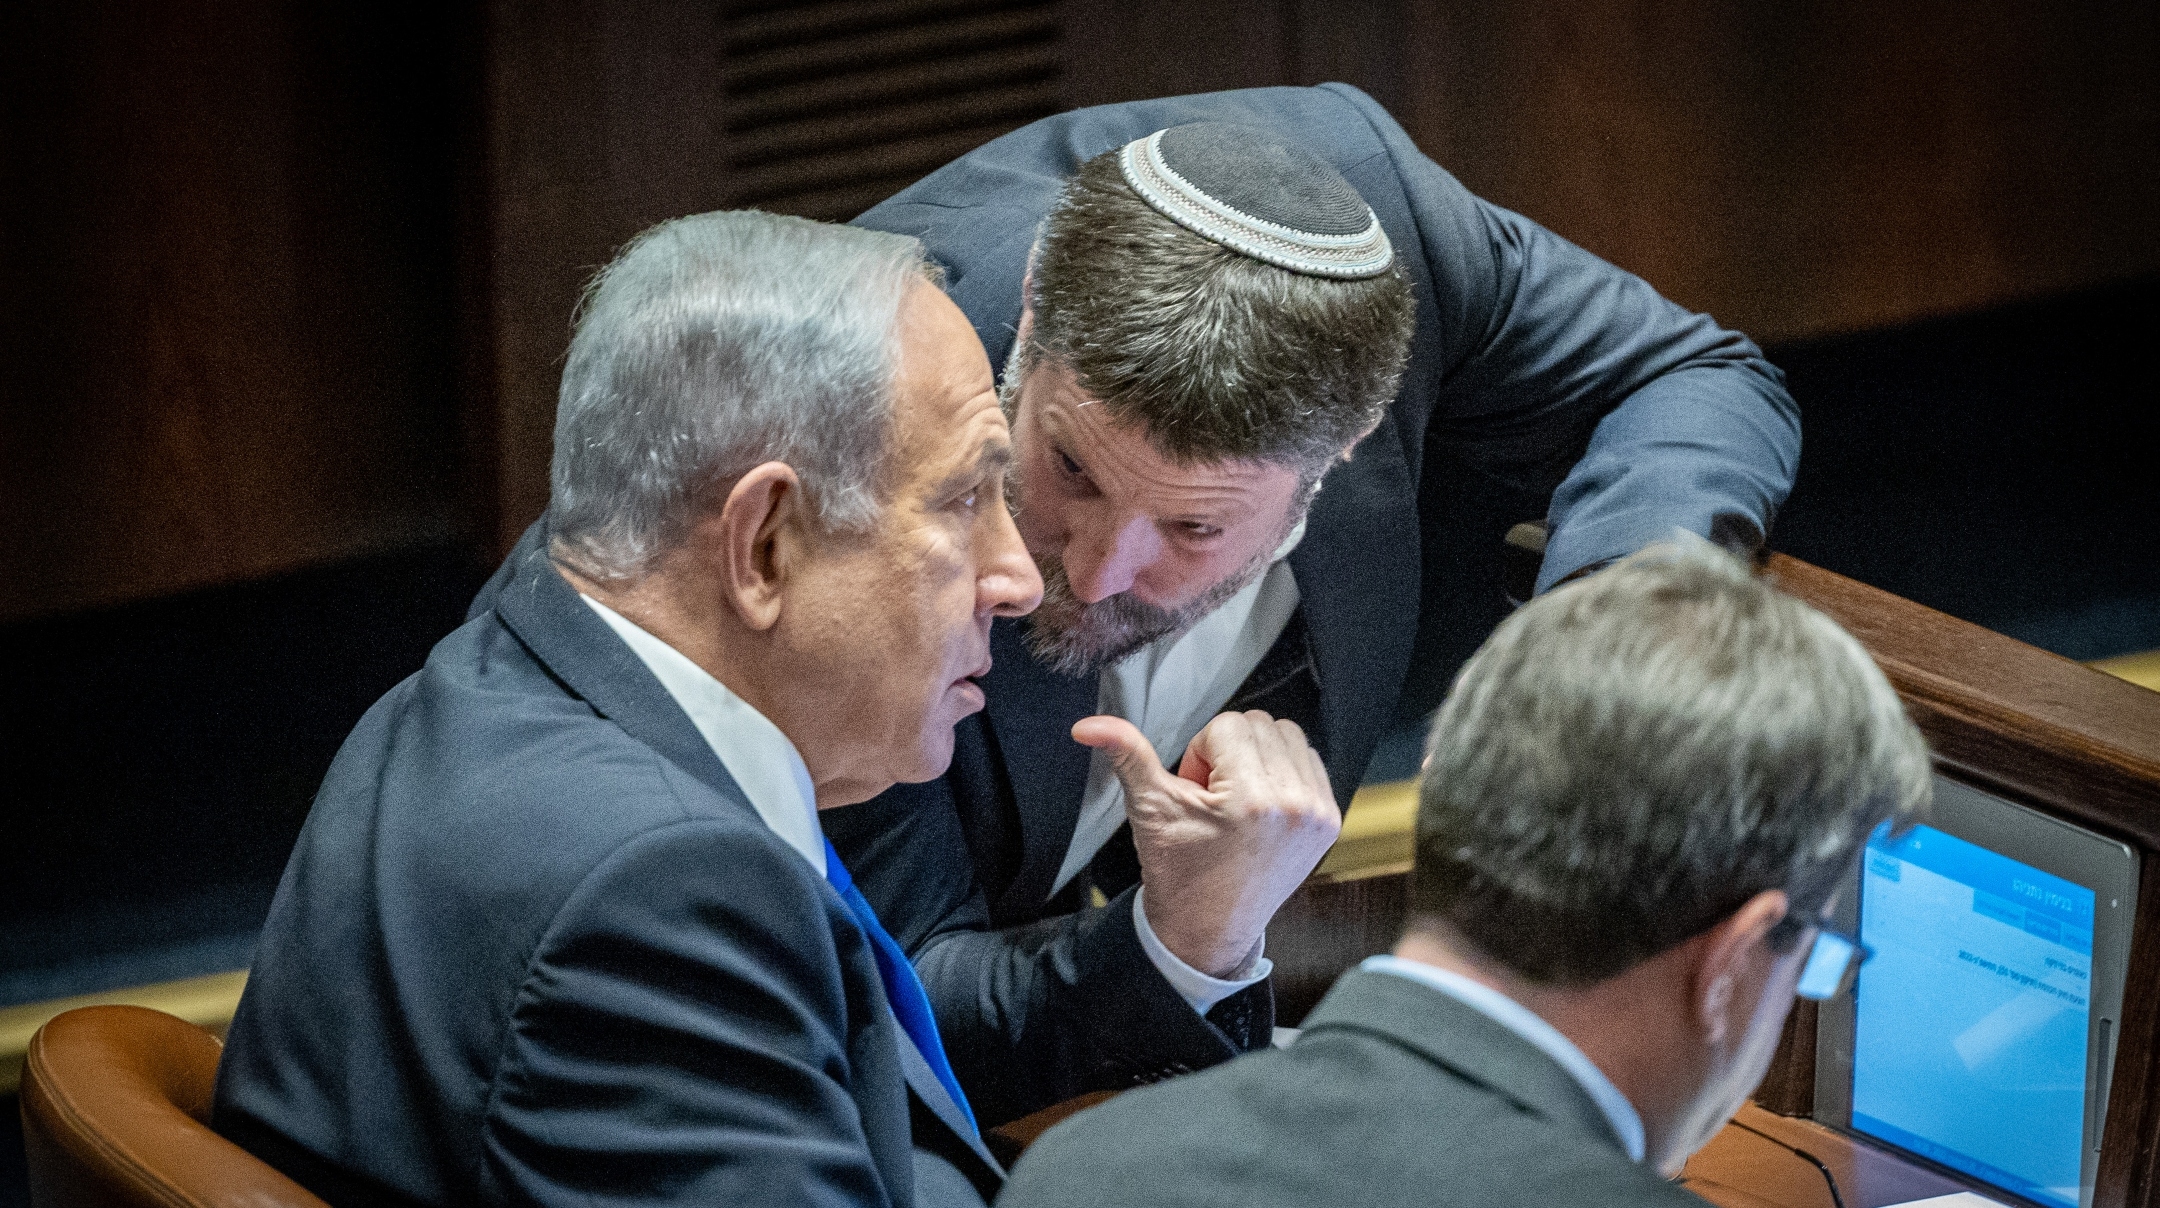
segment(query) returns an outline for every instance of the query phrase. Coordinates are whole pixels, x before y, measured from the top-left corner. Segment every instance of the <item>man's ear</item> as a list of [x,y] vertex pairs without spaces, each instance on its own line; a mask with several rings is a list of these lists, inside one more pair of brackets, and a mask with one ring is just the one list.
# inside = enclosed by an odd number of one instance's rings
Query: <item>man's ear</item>
[[1788,913],[1789,901],[1783,891],[1767,890],[1753,896],[1734,913],[1699,937],[1701,948],[1695,969],[1693,1003],[1697,1026],[1707,1043],[1720,1051],[1744,1036],[1758,993],[1778,955],[1766,943],[1769,931]]
[[802,524],[808,520],[803,490],[795,470],[782,462],[766,462],[745,473],[730,490],[717,515],[709,513],[699,526],[707,552],[718,562],[720,589],[728,604],[750,629],[764,631],[778,622],[787,579],[796,564]]

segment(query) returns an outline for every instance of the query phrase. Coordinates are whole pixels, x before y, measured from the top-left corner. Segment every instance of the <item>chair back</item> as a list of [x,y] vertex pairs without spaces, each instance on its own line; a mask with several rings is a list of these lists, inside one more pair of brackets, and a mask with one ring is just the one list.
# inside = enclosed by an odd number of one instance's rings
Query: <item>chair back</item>
[[321,1199],[207,1127],[221,1043],[213,1034],[164,1012],[129,1006],[93,1006],[65,1012],[44,1024],[28,1046],[20,1098],[31,1199],[36,1208],[153,1208],[322,1206]]

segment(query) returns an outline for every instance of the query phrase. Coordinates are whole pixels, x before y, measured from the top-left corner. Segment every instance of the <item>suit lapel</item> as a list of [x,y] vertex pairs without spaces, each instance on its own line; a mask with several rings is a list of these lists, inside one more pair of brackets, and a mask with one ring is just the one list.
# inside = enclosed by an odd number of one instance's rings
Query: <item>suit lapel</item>
[[558,679],[599,714],[729,800],[749,804],[711,746],[643,662],[554,569],[543,550],[534,550],[517,565],[495,606],[498,617]]
[[1091,751],[1072,740],[1070,730],[1074,722],[1094,713],[1098,699],[1097,676],[1074,677],[1058,674],[1035,660],[1023,643],[1023,620],[998,619],[991,635],[993,667],[984,680],[987,715],[1020,821],[1024,855],[1022,866],[1005,896],[1025,905],[1030,916],[1045,899],[1069,846],[1086,785]]
[[1416,633],[1420,591],[1420,551],[1416,496],[1392,412],[1355,450],[1351,460],[1330,472],[1308,515],[1306,537],[1288,559],[1295,574],[1320,688],[1320,715],[1330,750],[1330,776],[1339,802],[1347,805],[1391,716],[1408,668]]

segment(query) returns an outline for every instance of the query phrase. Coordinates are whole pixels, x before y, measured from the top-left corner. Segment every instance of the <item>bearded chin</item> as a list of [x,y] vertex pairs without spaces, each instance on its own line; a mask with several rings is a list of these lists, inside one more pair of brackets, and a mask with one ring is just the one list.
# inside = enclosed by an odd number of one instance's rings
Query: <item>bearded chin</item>
[[1078,677],[1097,673],[1156,641],[1180,635],[1259,576],[1269,563],[1264,554],[1180,607],[1164,610],[1124,592],[1090,604],[1080,601],[1073,592],[1060,558],[1036,559],[1044,585],[1041,603],[1028,620],[1024,641],[1035,658],[1061,674]]

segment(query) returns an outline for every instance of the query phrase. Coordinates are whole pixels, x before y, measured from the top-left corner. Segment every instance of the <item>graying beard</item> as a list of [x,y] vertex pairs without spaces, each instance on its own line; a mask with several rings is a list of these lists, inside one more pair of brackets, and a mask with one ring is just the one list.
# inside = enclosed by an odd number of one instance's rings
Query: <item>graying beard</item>
[[1258,577],[1268,566],[1270,550],[1254,558],[1237,572],[1212,585],[1193,600],[1173,610],[1153,606],[1123,592],[1092,604],[1083,604],[1073,594],[1060,558],[1037,559],[1044,584],[1042,603],[1029,618],[1024,639],[1031,653],[1058,673],[1078,677],[1096,673],[1156,641],[1179,636]]

